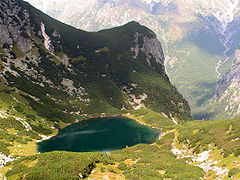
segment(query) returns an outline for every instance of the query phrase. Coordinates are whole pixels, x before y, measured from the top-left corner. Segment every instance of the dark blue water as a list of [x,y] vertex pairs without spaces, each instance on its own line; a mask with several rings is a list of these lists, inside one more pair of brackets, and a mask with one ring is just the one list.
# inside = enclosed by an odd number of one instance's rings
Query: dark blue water
[[48,140],[38,143],[38,152],[47,152],[56,150],[60,150],[76,152],[105,152],[122,149],[128,146],[132,146],[141,143],[145,143],[149,144],[154,142],[158,138],[160,133],[158,130],[147,127],[140,124],[133,120],[127,118],[119,117],[115,117],[111,118],[99,118],[91,119],[70,125],[63,129],[54,137]]

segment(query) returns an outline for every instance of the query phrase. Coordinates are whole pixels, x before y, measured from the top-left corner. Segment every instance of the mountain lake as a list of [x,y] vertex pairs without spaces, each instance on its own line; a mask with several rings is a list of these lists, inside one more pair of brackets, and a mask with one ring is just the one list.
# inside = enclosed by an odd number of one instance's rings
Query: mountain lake
[[159,137],[161,131],[142,125],[134,120],[123,117],[106,117],[104,118],[97,118],[86,120],[76,123],[70,125],[66,127],[59,131],[57,135],[47,140],[39,142],[37,149],[40,152],[46,152],[58,150],[61,151],[84,152],[109,152],[115,150],[119,150],[131,146],[142,143],[149,144],[154,142]]

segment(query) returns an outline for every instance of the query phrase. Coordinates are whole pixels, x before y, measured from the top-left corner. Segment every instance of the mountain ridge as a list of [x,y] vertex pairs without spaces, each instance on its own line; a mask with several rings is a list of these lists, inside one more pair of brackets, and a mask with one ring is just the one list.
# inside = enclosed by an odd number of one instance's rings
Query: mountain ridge
[[[212,108],[211,94],[213,94],[219,81],[223,78],[224,74],[231,70],[235,52],[238,48],[240,41],[238,30],[239,22],[240,3],[236,0],[232,1],[223,1],[219,0],[209,1],[186,1],[178,0],[174,2],[168,1],[148,1],[138,0],[131,4],[127,1],[121,1],[120,5],[117,1],[95,1],[76,1],[75,4],[70,1],[53,2],[54,6],[48,5],[44,12],[66,23],[79,28],[95,31],[104,28],[108,28],[121,25],[132,20],[138,21],[150,28],[156,33],[158,38],[163,44],[164,53],[166,58],[165,64],[167,72],[171,81],[178,89],[188,101],[191,107],[194,117],[198,119],[206,118],[209,119],[217,119],[221,117],[230,118],[234,117],[237,111],[230,113],[224,110],[224,113]],[[29,0],[32,4],[41,9],[41,4],[44,5],[47,1],[33,1]],[[191,67],[200,67],[193,70]],[[239,100],[233,103],[238,104]],[[234,110],[238,107],[234,105]],[[225,105],[222,102],[221,106]]]
[[[136,117],[141,116],[143,123],[161,128],[163,130],[175,128],[176,123],[181,124],[192,119],[187,102],[170,82],[164,70],[164,57],[160,42],[156,39],[156,35],[147,28],[135,22],[132,22],[120,27],[96,32],[88,32],[76,29],[60,22],[44,14],[27,3],[20,0],[15,1],[3,0],[0,7],[0,19],[1,37],[0,42],[1,72],[0,89],[1,105],[0,115],[2,119],[1,125],[3,137],[1,152],[6,155],[18,155],[22,152],[13,153],[12,149],[15,142],[22,146],[30,141],[32,147],[35,141],[51,135],[68,124],[77,121],[96,116],[106,116],[128,114]],[[17,133],[11,134],[12,130]]]

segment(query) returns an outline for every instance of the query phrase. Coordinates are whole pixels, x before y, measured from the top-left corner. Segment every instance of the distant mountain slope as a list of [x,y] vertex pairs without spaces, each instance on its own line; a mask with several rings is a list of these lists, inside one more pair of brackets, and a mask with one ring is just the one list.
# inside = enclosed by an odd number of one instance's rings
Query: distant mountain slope
[[[125,0],[121,1],[109,0],[105,1],[99,0],[84,1],[80,0],[76,1],[71,0],[69,1],[63,0],[59,1],[53,0],[49,1],[43,0],[28,0],[33,5],[61,21],[79,28],[92,31],[122,25],[133,20],[145,25],[154,31],[163,44],[166,58],[165,62],[167,71],[171,81],[189,102],[194,116],[198,119],[205,118],[211,118],[215,119],[223,116],[228,118],[236,115],[237,111],[234,110],[230,113],[226,111],[222,112],[212,108],[211,94],[215,91],[216,85],[226,72],[231,70],[234,59],[233,57],[240,44],[239,29],[240,2],[237,0],[209,0],[203,1],[191,0],[179,0],[175,1],[163,0],[141,0],[131,1]],[[240,103],[237,100],[235,104]],[[233,109],[237,109],[235,105]]]
[[[233,65],[232,69],[222,77],[220,81],[218,83],[215,90],[213,91],[212,96],[211,103],[215,105],[214,109],[218,109],[219,112],[226,112],[230,115],[237,116],[239,116],[240,110],[240,95],[239,91],[240,85],[239,81],[240,79],[240,50],[237,50],[235,53]],[[224,116],[224,113],[221,115]]]

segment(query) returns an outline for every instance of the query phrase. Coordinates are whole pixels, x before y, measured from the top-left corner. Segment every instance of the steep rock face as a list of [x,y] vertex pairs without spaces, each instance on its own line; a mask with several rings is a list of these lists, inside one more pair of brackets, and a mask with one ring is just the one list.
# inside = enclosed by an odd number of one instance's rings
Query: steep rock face
[[226,50],[227,56],[234,55],[232,54],[236,53],[238,52],[234,52],[239,48],[240,36],[239,30],[240,26],[240,16],[236,16],[228,25],[226,29],[226,32],[225,33],[227,37],[227,46],[228,48]]
[[[135,41],[134,39],[135,45],[135,47],[133,47],[132,46],[131,51],[135,53],[134,57],[135,59],[138,57],[139,53],[140,50],[146,54],[146,60],[150,66],[151,64],[151,58],[153,58],[154,59],[156,63],[161,64],[162,67],[164,67],[164,63],[165,59],[162,48],[161,44],[157,39],[156,35],[152,32],[149,32],[153,35],[151,36],[153,37],[143,36],[143,44],[141,48],[140,47],[141,42],[142,38],[141,34],[137,32],[135,35]],[[165,70],[164,68],[160,68],[164,75],[165,74]]]
[[161,63],[163,66],[164,62],[164,57],[160,42],[156,39],[156,35],[155,37],[151,39],[147,37],[144,37],[144,44],[142,49],[145,53],[147,56],[152,55],[154,59],[155,59],[157,63]]
[[[226,112],[234,116],[239,116],[240,110],[240,95],[239,91],[240,85],[240,50],[238,49],[235,53],[233,65],[233,68],[227,73],[222,78],[217,85],[215,91],[213,92],[212,99],[211,103],[217,105],[216,109],[221,112]],[[223,118],[224,117],[224,113],[222,113]],[[222,104],[226,104],[223,107]]]
[[6,84],[15,88],[22,93],[23,98],[25,99],[36,113],[55,122],[55,127],[60,121],[69,122],[92,116],[120,114],[141,108],[149,109],[169,117],[180,123],[191,119],[190,109],[187,103],[184,99],[170,83],[168,78],[164,70],[164,57],[160,42],[157,39],[155,34],[147,28],[135,22],[131,22],[123,26],[115,28],[92,33],[76,29],[61,23],[49,17],[21,0],[16,1],[4,0],[1,5],[1,15],[0,27],[4,36],[0,39],[1,49],[1,76],[4,80]]
[[6,9],[9,16],[5,16],[1,13],[2,15],[0,19],[1,25],[1,31],[0,33],[1,37],[0,41],[0,45],[3,46],[4,44],[5,43],[11,46],[14,46],[14,44],[18,44],[21,51],[25,53],[32,48],[32,44],[28,37],[30,35],[31,31],[29,27],[30,22],[26,19],[25,20],[25,16],[28,16],[27,12],[23,12],[19,13],[19,7],[15,6],[14,2],[10,7],[3,3],[3,8]]

